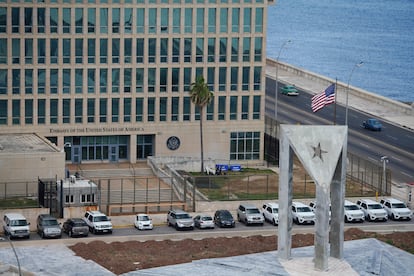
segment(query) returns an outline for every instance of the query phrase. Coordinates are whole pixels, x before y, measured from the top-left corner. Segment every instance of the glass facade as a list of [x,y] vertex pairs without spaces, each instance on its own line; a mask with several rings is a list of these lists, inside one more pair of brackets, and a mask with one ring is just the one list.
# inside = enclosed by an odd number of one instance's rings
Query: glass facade
[[[200,119],[198,110],[191,102],[189,96],[190,84],[202,73],[209,87],[215,96],[204,112],[206,121],[219,122],[250,120],[263,125],[264,77],[265,18],[268,4],[261,1],[215,1],[213,6],[206,1],[172,0],[160,2],[145,0],[118,1],[88,0],[76,1],[48,0],[42,1],[41,6],[37,1],[17,0],[0,0],[0,129],[16,126],[32,127],[31,131],[46,132],[52,126],[83,126],[102,124],[121,125],[126,123],[143,127],[153,124],[168,126],[175,123],[193,122]],[[81,136],[79,142],[71,136],[71,143],[80,142],[80,160],[111,159],[110,149],[103,145],[104,136]],[[152,132],[137,145],[137,159],[156,154],[155,146],[148,150],[148,143],[156,143]],[[258,158],[249,147],[244,153],[240,152],[241,147],[237,146],[235,152],[232,145],[228,155],[233,159],[245,159]],[[129,143],[120,142],[121,134],[117,140],[120,146],[116,150],[119,159],[128,158]],[[85,139],[94,138],[93,147]]]

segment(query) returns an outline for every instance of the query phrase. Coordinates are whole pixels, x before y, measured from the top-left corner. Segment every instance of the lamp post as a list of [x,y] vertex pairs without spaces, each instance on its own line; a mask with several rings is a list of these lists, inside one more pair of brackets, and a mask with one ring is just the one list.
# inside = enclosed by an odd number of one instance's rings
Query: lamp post
[[281,46],[279,50],[278,55],[276,59],[276,66],[275,91],[275,122],[277,125],[278,110],[277,106],[278,102],[278,63],[280,55],[282,51],[285,47],[287,44],[291,42],[291,40],[286,40]]
[[347,85],[346,94],[346,104],[345,121],[345,125],[348,125],[348,99],[349,91],[350,81],[354,71],[358,66],[358,68],[360,67],[364,64],[363,63],[361,60],[360,62],[354,65],[349,77]]
[[383,171],[382,182],[382,186],[381,191],[382,189],[382,195],[385,195],[384,191],[386,191],[386,165],[389,161],[388,157],[386,156],[382,156],[380,159],[383,164]]

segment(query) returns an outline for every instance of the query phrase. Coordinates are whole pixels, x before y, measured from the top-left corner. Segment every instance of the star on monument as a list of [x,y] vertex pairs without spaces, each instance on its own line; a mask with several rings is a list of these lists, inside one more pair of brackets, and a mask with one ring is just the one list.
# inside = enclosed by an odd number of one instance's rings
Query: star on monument
[[321,142],[319,142],[317,147],[312,146],[314,153],[312,158],[318,157],[323,161],[322,153],[323,155],[323,153],[327,153],[327,151],[322,150],[320,143]]

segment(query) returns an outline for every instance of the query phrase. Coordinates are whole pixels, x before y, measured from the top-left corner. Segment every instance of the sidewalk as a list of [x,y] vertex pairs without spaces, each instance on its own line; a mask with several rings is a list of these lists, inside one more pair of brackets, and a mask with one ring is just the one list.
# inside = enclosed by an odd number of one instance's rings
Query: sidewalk
[[[388,121],[414,130],[414,116],[405,114],[397,110],[393,110],[377,103],[358,97],[349,93],[348,96],[348,107],[354,109],[363,111],[381,118]],[[299,76],[282,68],[278,68],[278,79],[286,83],[294,85],[304,90],[314,94],[320,93],[327,88],[319,83],[310,79]],[[272,66],[266,66],[266,76],[274,79],[276,75],[276,69]],[[346,93],[337,93],[337,103],[346,106]],[[414,109],[414,103],[410,106]],[[320,77],[326,79],[326,77],[322,76]],[[331,81],[335,83],[335,80]]]

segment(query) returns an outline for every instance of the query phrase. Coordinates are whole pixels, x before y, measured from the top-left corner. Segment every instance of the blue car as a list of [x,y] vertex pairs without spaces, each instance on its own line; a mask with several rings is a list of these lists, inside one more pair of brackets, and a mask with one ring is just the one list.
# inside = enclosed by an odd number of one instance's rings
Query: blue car
[[374,118],[371,118],[363,122],[362,125],[363,128],[375,131],[381,131],[382,127],[382,125],[378,120]]

